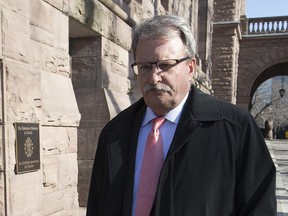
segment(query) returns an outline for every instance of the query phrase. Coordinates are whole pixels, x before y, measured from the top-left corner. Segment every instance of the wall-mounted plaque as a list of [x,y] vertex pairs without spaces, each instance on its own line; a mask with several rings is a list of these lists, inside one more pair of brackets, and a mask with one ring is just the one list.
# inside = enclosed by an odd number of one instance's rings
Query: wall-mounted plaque
[[35,123],[15,123],[16,137],[16,174],[24,173],[34,171],[40,169],[40,155],[39,132],[39,124]]

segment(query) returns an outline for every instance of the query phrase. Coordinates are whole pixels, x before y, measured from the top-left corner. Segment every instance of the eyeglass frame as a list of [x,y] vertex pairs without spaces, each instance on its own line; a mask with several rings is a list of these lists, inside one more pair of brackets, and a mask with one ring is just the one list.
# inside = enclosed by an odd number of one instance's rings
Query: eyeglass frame
[[190,56],[188,56],[178,59],[169,59],[161,60],[153,62],[136,62],[132,64],[131,65],[132,68],[135,73],[135,74],[139,75],[139,71],[138,73],[136,73],[134,68],[136,65],[136,68],[138,64],[150,64],[151,66],[150,72],[152,69],[153,65],[155,65],[157,69],[161,69],[161,70],[163,69],[159,68],[158,64],[162,62],[172,60],[176,61],[177,62],[173,65],[170,66],[173,67],[179,64],[180,63],[185,61],[191,58]]

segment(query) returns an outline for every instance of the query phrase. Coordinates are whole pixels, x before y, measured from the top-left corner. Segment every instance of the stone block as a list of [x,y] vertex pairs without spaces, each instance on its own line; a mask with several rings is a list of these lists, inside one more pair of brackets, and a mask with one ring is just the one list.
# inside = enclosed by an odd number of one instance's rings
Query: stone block
[[7,200],[7,207],[8,215],[19,216],[38,215],[42,215],[43,200],[42,191],[43,187],[42,186],[42,174],[41,170],[36,172],[27,173],[19,175],[15,175],[10,172],[6,173],[8,179],[6,180],[7,186],[7,193],[8,195]]
[[77,188],[75,187],[64,190],[66,191],[65,192],[65,206],[66,214],[64,215],[73,215],[78,216],[78,211],[79,207],[78,198]]
[[78,173],[77,154],[75,153],[72,153],[68,154],[64,154],[56,156],[58,157],[58,188],[59,190],[63,190],[69,188],[77,187],[78,179]]
[[[69,47],[69,20],[68,16],[67,16],[60,11],[53,8],[52,12],[53,22],[53,41],[54,41],[53,45],[55,48],[63,50],[68,53]],[[53,1],[56,2],[61,2],[63,1],[55,0]]]
[[53,40],[53,34],[44,30],[43,29],[36,26],[31,25],[30,28],[30,38],[40,43],[51,46],[53,45],[54,38]]
[[39,42],[34,40],[30,40],[29,44],[31,48],[29,51],[28,56],[30,62],[31,67],[37,68],[40,70],[45,70],[45,62],[48,58],[49,59],[51,47],[44,44],[39,43]]
[[131,74],[129,74],[130,64],[133,63],[129,61],[129,52],[112,42],[103,37],[102,38],[102,65],[103,72],[107,71],[108,72],[112,72],[127,77],[131,77],[132,73],[132,70],[130,70]]
[[44,68],[43,69],[50,72],[68,77],[71,77],[70,72],[71,74],[70,67],[70,57],[67,51],[68,50],[61,50],[53,48],[48,47],[47,52],[48,50],[48,54],[46,59],[40,59],[42,63]]
[[215,11],[214,15],[214,19],[216,22],[223,21],[235,20],[240,18],[238,12],[239,9],[241,9],[237,7],[241,6],[237,3],[236,4],[236,0],[216,0],[218,1],[214,1],[214,11]]
[[102,86],[103,88],[112,90],[127,94],[131,92],[132,86],[131,80],[126,77],[125,77],[113,72],[108,72],[112,70],[106,68],[109,67],[109,65],[102,64],[103,67],[102,72],[103,70],[102,82]]
[[101,49],[102,44],[102,40],[101,42],[102,37],[98,36],[99,37],[81,38],[71,39],[70,54],[71,56],[76,57],[94,57],[99,58],[101,57],[102,47]]
[[94,57],[72,57],[73,80],[73,86],[76,91],[80,89],[86,89],[88,90],[92,88],[93,89],[97,87],[97,72],[100,71],[96,68],[100,66],[100,59],[98,59]]
[[43,215],[77,215],[78,203],[77,182],[78,172],[76,152],[71,154],[64,154],[52,156],[45,156],[43,160],[43,178],[44,194],[43,196],[46,204],[45,204],[43,209],[44,213]]
[[44,125],[65,126],[78,126],[80,120],[80,116],[73,88],[72,83],[70,78],[55,74],[46,72],[41,72],[41,81],[42,101],[43,123]]
[[[68,51],[68,37],[64,39],[56,35],[60,33],[51,33],[44,31],[37,27],[31,26],[31,38],[34,39],[29,41],[30,49],[28,55],[29,60],[31,64],[30,65],[40,70],[49,71],[54,73],[63,75],[68,77],[70,73],[70,67],[69,63],[70,59]],[[65,32],[61,31],[61,34],[66,35]],[[36,37],[35,34],[39,34]],[[33,33],[34,29],[36,31]]]
[[63,0],[58,1],[60,0],[44,0],[42,1],[46,2],[56,8],[60,11],[62,10],[63,6]]
[[65,196],[65,191],[57,191],[49,193],[43,195],[43,200],[45,200],[43,207],[43,215],[65,215],[65,201],[66,203]]
[[7,115],[7,123],[22,122],[39,122],[41,118],[38,113],[39,108],[37,104],[40,99],[41,101],[40,75],[39,72],[23,64],[19,64],[11,61],[3,61],[4,66],[6,75],[6,81]]
[[1,17],[2,19],[2,28],[1,32],[3,41],[2,42],[3,56],[22,62],[29,63],[29,59],[27,57],[30,49],[29,48],[30,33],[29,30],[30,22],[28,18],[19,14],[15,12],[2,7],[1,9],[2,13]]
[[77,151],[77,128],[62,127],[49,127],[43,126],[41,129],[42,143],[43,155],[46,156],[63,154],[72,153],[76,153]]
[[5,9],[6,7],[7,9],[15,12],[20,15],[24,16],[28,16],[26,15],[29,14],[29,6],[30,2],[29,1],[17,0],[2,0],[1,3],[1,5],[5,5]]
[[57,191],[58,169],[57,156],[53,155],[55,156],[49,156],[43,157],[42,161],[43,173],[43,185],[44,187],[43,192],[47,194],[48,193],[54,192]]
[[51,5],[48,4],[43,1],[35,0],[30,0],[29,3],[30,9],[29,7],[30,20],[30,24],[33,26],[38,27],[48,32],[52,33],[53,31],[53,19],[46,19],[48,18],[52,18],[53,16],[52,9]]
[[[130,26],[117,16],[111,12],[108,8],[98,1],[85,1],[71,0],[70,2],[69,15],[84,24],[88,25],[95,31],[127,50],[131,49],[130,48],[131,42],[131,36],[132,30]],[[126,36],[129,35],[129,37]]]
[[79,104],[79,108],[81,112],[81,122],[86,121],[99,121],[99,119],[98,118],[107,116],[107,106],[105,97],[104,92],[102,88],[98,88],[94,89],[90,88],[81,88],[83,89],[79,89],[75,90],[76,95],[78,104]]

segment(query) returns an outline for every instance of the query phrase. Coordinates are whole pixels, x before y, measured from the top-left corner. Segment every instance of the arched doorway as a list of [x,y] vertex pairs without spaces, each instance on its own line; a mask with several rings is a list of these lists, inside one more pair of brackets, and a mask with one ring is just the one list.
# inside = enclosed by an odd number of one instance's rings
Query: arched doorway
[[[251,89],[250,94],[251,99],[249,105],[249,110],[255,119],[259,127],[263,130],[263,134],[269,138],[285,138],[285,133],[288,129],[288,114],[287,110],[288,100],[288,96],[286,91],[288,90],[288,63],[279,63],[268,68],[261,73],[254,82]],[[270,135],[268,135],[267,127],[273,127],[270,131]]]

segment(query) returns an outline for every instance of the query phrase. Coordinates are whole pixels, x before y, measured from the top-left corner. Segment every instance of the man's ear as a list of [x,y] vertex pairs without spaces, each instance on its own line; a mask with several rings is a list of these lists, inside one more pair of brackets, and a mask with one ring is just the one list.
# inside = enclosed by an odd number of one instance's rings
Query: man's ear
[[196,60],[197,59],[193,58],[189,61],[189,69],[190,79],[192,80],[194,73],[196,69]]

